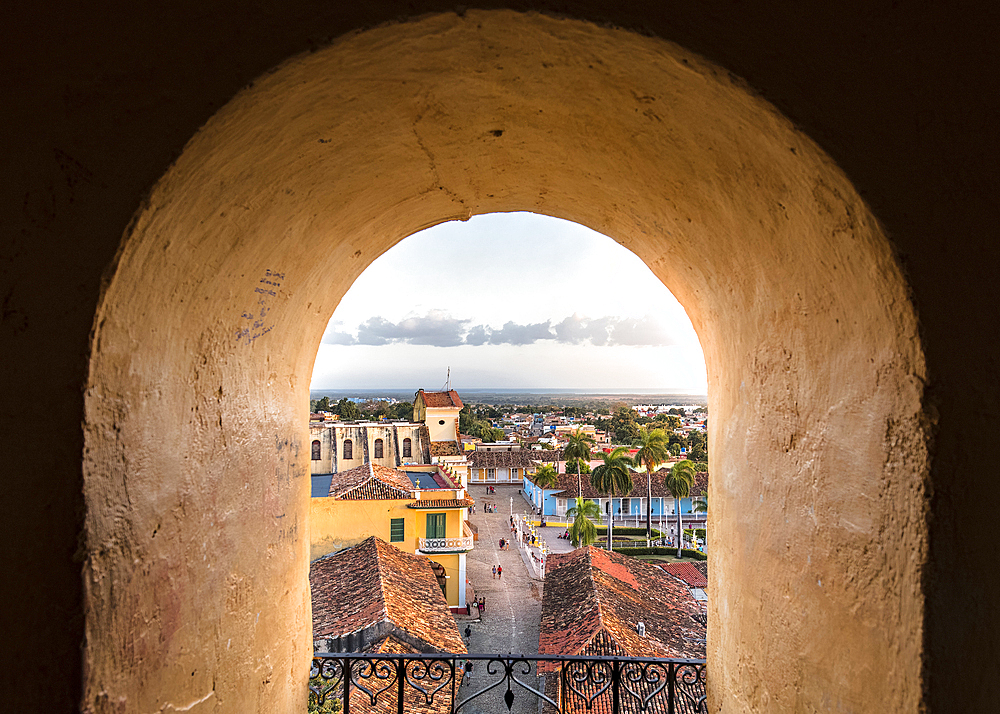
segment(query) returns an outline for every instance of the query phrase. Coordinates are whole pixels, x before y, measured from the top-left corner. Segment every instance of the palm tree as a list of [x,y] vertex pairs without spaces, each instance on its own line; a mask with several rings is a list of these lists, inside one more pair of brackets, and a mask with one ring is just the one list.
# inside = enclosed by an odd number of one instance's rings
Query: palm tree
[[608,493],[610,498],[609,511],[609,518],[607,530],[609,552],[613,549],[612,533],[613,509],[613,497],[616,493],[623,494],[630,492],[633,488],[633,484],[630,467],[633,463],[632,458],[628,456],[628,449],[624,447],[617,447],[612,452],[602,454],[603,463],[597,466],[592,473],[590,478],[591,484],[599,493]]
[[[544,464],[539,466],[532,478],[536,486],[544,492],[544,490],[553,488],[558,482],[558,473],[551,464]],[[544,509],[544,495],[542,501]],[[544,520],[544,514],[541,519]]]
[[597,503],[591,500],[586,500],[581,497],[576,497],[574,506],[567,511],[567,517],[574,519],[570,529],[571,542],[574,547],[581,546],[585,547],[593,543],[597,538],[594,520],[600,517],[600,509]]
[[[568,436],[568,442],[563,451],[563,456],[566,461],[575,460],[577,464],[578,486],[580,486],[580,476],[583,461],[589,461],[591,457],[591,448],[594,443],[594,439],[580,430],[581,429],[577,429]],[[578,496],[582,495],[582,486],[578,490]]]
[[668,437],[662,429],[647,430],[642,428],[639,438],[633,444],[638,450],[633,458],[634,462],[645,467],[647,474],[647,511],[646,515],[647,537],[647,548],[651,539],[651,490],[652,474],[656,466],[668,459]]
[[552,489],[558,482],[558,473],[551,464],[546,463],[538,467],[532,479],[537,486],[543,489]]
[[677,516],[678,535],[677,550],[677,558],[681,558],[682,542],[683,537],[680,499],[689,496],[696,475],[691,461],[685,459],[675,464],[665,477],[664,484],[675,500],[675,505]]

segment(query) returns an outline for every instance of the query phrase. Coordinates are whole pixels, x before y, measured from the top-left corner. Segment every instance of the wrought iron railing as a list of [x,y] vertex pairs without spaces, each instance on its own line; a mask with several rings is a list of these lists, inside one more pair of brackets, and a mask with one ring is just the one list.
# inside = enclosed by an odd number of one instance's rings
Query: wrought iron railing
[[[707,712],[705,689],[705,660],[560,656],[409,654],[314,654],[310,676],[310,704],[318,710],[336,701],[335,708],[344,713],[421,711],[451,713],[479,711],[490,699],[500,697],[509,712],[518,700],[522,710],[554,712],[596,712],[611,714],[699,714]],[[471,671],[466,672],[466,662],[473,664]]]
[[474,540],[472,536],[457,538],[419,538],[419,549],[424,552],[458,552],[472,550],[474,546]]

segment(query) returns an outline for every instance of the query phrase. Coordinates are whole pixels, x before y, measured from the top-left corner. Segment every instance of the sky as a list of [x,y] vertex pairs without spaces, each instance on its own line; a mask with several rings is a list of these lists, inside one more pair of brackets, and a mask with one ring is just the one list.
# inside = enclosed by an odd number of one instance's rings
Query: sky
[[443,223],[410,236],[375,260],[352,285],[332,316],[316,358],[311,389],[440,389],[445,383],[449,366],[454,389],[566,389],[595,392],[625,390],[706,394],[707,383],[702,350],[686,313],[669,291],[635,255],[611,239],[575,223],[530,213],[497,213]]

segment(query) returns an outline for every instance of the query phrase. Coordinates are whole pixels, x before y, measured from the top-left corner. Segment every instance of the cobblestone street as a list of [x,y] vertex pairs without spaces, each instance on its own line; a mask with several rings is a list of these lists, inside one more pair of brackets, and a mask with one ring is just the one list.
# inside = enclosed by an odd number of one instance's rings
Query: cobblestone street
[[[463,631],[468,623],[471,627],[471,637],[467,638],[468,652],[478,654],[537,654],[543,587],[543,583],[530,572],[516,544],[511,542],[508,550],[499,550],[499,539],[511,540],[510,520],[511,512],[531,515],[531,506],[518,492],[516,485],[495,485],[496,494],[486,495],[486,486],[472,485],[469,490],[476,502],[476,513],[471,516],[471,521],[478,529],[478,540],[468,559],[468,578],[478,597],[485,597],[485,608],[480,618],[459,618],[459,629]],[[508,712],[502,699],[507,687],[500,686],[467,705],[463,710],[473,714],[477,712]],[[536,714],[540,709],[540,699],[515,686],[513,712]],[[463,687],[465,697],[484,687],[496,679],[488,676],[484,663],[475,668],[469,686]],[[542,690],[542,681],[532,673],[520,679],[531,687]],[[502,576],[498,579],[493,577],[492,570],[495,565],[503,566]],[[496,504],[497,513],[484,513],[486,503]],[[550,527],[553,537],[558,532]]]

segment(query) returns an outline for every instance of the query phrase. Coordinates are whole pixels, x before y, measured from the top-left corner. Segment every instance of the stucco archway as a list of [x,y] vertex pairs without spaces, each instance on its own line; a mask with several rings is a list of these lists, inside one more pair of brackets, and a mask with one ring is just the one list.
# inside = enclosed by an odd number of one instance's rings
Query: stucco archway
[[[96,317],[86,403],[87,599],[85,704],[101,711],[123,700],[137,710],[196,705],[281,712],[299,706],[309,649],[307,579],[308,446],[304,432],[309,374],[326,321],[355,276],[395,242],[435,222],[493,211],[530,210],[572,220],[607,234],[638,254],[684,303],[705,349],[711,397],[713,590],[709,646],[712,706],[727,711],[813,708],[835,696],[847,707],[914,710],[921,695],[921,571],[926,549],[924,481],[927,462],[922,416],[923,359],[906,285],[879,227],[846,178],[816,146],[733,77],[664,41],[581,22],[501,11],[470,11],[368,30],[289,62],[242,92],[206,125],[156,187],[125,238]],[[460,267],[453,256],[442,256],[441,278]]]

